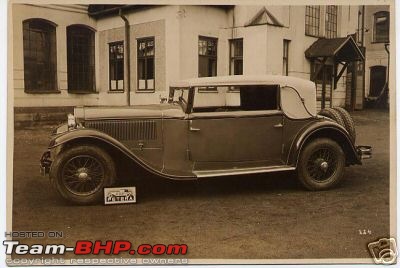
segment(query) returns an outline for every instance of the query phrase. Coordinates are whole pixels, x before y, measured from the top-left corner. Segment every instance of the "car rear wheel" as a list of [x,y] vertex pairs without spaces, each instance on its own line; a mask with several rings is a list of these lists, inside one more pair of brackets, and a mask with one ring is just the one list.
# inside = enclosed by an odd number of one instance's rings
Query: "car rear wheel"
[[298,177],[301,183],[309,190],[325,190],[335,186],[342,180],[345,163],[345,155],[341,147],[333,140],[326,138],[319,138],[308,143],[300,155],[300,158],[298,164]]
[[333,109],[337,111],[341,116],[345,126],[346,130],[347,130],[352,141],[354,143],[356,138],[356,134],[355,125],[353,120],[349,113],[343,108],[341,107],[334,107]]
[[90,204],[101,200],[103,196],[103,188],[114,183],[116,175],[114,164],[110,156],[103,150],[95,146],[87,145],[80,145],[66,150],[60,153],[51,166],[50,175],[51,180],[56,189],[64,199],[77,204]]

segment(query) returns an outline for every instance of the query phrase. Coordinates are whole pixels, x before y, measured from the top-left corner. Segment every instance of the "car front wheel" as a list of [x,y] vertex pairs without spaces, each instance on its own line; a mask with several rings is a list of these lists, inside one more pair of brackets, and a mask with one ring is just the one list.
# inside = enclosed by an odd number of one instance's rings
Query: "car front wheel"
[[345,163],[345,155],[341,147],[333,140],[326,138],[318,138],[307,144],[302,152],[301,152],[298,164],[298,177],[301,183],[309,190],[325,190],[335,186],[342,180]]
[[110,156],[103,150],[95,146],[87,145],[80,145],[66,150],[60,153],[53,163],[50,172],[50,177],[53,184],[63,198],[71,202],[78,204],[90,204],[101,200],[103,196],[103,188],[112,185],[115,179],[116,175],[114,164]]

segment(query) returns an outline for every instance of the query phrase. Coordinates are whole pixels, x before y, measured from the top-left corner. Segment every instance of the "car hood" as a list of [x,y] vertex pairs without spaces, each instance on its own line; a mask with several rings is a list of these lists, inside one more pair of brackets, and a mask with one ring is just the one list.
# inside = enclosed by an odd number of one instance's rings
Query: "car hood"
[[139,105],[137,106],[107,106],[85,107],[75,107],[74,112],[75,117],[79,120],[113,119],[141,118],[183,118],[185,114],[184,113],[180,105],[175,103],[171,104],[167,103],[168,104]]

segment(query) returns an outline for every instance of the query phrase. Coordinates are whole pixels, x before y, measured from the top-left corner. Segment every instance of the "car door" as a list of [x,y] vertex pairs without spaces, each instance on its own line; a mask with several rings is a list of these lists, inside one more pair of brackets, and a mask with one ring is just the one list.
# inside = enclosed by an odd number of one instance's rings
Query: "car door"
[[209,164],[218,168],[227,168],[231,165],[244,167],[248,166],[267,165],[277,165],[282,164],[282,123],[283,115],[281,111],[277,110],[271,111],[251,111],[229,112],[203,113],[193,113],[189,121],[189,147],[191,158],[198,166],[203,166]]
[[198,162],[241,162],[262,161],[274,164],[281,163],[282,141],[282,113],[279,111],[263,111],[261,112],[242,112],[207,114],[195,114],[189,121],[189,147],[192,160]]

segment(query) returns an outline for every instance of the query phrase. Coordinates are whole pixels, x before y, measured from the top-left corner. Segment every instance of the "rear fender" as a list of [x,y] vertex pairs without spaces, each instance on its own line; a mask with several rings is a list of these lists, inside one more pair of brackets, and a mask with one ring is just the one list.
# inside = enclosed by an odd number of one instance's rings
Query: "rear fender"
[[334,122],[328,121],[319,121],[305,127],[302,131],[301,130],[292,143],[291,148],[289,153],[288,162],[289,165],[297,166],[301,152],[307,143],[317,138],[329,138],[337,142],[342,148],[346,156],[346,165],[361,164],[361,162],[356,149],[349,136],[346,130],[341,126]]

